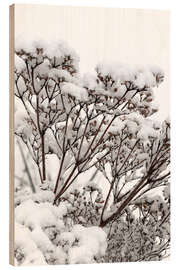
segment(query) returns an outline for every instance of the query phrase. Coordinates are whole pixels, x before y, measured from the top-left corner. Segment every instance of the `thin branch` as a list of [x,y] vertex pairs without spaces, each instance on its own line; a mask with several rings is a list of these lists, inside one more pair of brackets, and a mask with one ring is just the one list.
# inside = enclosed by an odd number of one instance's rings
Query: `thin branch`
[[35,186],[32,179],[30,172],[25,156],[21,145],[18,139],[17,141],[21,155],[25,166],[25,170],[27,174],[29,180],[30,186],[32,190],[33,193],[37,192],[36,191]]

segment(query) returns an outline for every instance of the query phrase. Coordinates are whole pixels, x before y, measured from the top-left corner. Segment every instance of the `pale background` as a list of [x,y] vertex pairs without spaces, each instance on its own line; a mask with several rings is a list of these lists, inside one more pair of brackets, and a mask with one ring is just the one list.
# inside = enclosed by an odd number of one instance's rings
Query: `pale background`
[[[108,265],[86,265],[86,270],[95,269],[100,269],[107,270],[111,267],[119,270],[120,265],[124,269],[152,270],[157,268],[165,270],[168,269],[179,269],[180,232],[180,218],[179,211],[180,199],[179,192],[180,188],[179,173],[180,128],[179,121],[180,107],[179,102],[180,98],[179,83],[179,78],[180,40],[179,30],[180,20],[180,0],[175,0],[171,1],[167,0],[153,0],[149,1],[139,0],[128,0],[124,1],[110,0],[50,0],[31,0],[31,3],[51,4],[76,5],[85,5],[117,7],[165,9],[171,10],[171,82],[171,117],[173,126],[172,135],[172,178],[174,183],[172,187],[173,198],[172,199],[173,221],[171,226],[172,230],[172,244],[173,242],[171,261],[161,262],[127,263]],[[8,179],[8,158],[9,154],[8,150],[9,138],[8,134],[9,130],[8,126],[9,118],[8,109],[9,111],[9,102],[8,98],[9,92],[8,79],[9,81],[8,67],[9,43],[8,16],[9,12],[7,7],[14,2],[18,3],[18,0],[0,1],[1,48],[0,52],[1,62],[0,68],[1,80],[1,93],[3,93],[1,101],[0,111],[1,121],[0,144],[1,153],[0,157],[1,171],[2,190],[0,198],[0,206],[2,217],[0,225],[0,237],[1,241],[0,250],[1,257],[0,262],[1,269],[13,269],[13,267],[8,265],[8,247],[9,243],[8,241],[9,221],[8,217],[9,213],[8,192],[9,188]],[[76,266],[69,265],[65,266],[53,266],[53,269],[72,269],[84,269],[84,265],[78,265]],[[28,267],[29,270],[42,269],[42,267]],[[28,269],[26,267],[21,267],[22,270]],[[28,2],[24,0],[23,2]]]
[[148,65],[157,65],[161,67],[165,73],[165,80],[161,86],[155,90],[156,100],[160,107],[159,113],[155,117],[163,121],[169,114],[169,94],[170,90],[169,83],[170,79],[169,72],[169,11],[134,9],[106,8],[88,7],[72,7],[62,6],[40,5],[22,5],[15,6],[15,37],[24,40],[42,39],[47,40],[61,39],[66,41],[70,47],[74,48],[80,57],[80,73],[92,72],[97,63],[103,60],[110,61],[117,61],[133,65],[137,64]]

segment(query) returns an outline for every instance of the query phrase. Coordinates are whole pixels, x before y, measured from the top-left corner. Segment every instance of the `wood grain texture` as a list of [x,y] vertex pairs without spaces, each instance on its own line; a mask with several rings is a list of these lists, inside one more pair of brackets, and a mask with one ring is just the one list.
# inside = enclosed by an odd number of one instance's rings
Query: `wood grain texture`
[[170,85],[169,42],[170,28],[169,19],[170,13],[166,10],[136,9],[118,8],[91,7],[43,5],[37,4],[15,4],[15,37],[25,41],[40,40],[45,40],[53,43],[54,40],[59,39],[65,40],[69,46],[77,52],[80,57],[80,73],[93,72],[96,64],[102,61],[127,63],[129,65],[157,65],[162,68],[165,73],[165,79],[163,83],[155,93],[156,100],[160,105],[160,109],[157,115],[159,120],[164,120],[167,116],[170,106]]
[[9,197],[10,201],[9,202],[10,209],[9,210],[9,263],[14,266],[14,31],[15,26],[14,23],[14,14],[15,8],[12,4],[9,8],[9,81],[10,79],[9,84],[10,89],[9,92],[9,193],[10,191]]

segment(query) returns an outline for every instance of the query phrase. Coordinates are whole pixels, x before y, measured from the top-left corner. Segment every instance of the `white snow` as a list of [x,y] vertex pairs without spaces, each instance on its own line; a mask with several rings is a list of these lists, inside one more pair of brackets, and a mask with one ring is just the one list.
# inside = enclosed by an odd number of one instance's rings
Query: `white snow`
[[75,97],[79,100],[86,101],[88,98],[88,94],[84,88],[78,86],[71,83],[64,83],[61,88],[62,93],[66,94],[70,94],[70,95]]
[[111,76],[113,80],[123,82],[130,81],[134,83],[137,87],[141,89],[145,86],[150,88],[151,87],[157,86],[162,82],[164,75],[163,71],[158,67],[152,67],[154,66],[146,67],[142,67],[138,66],[130,67],[129,65],[122,63],[112,62],[106,63],[108,62],[100,62],[96,67],[96,71],[102,76]]
[[47,203],[46,204],[37,204],[35,203],[31,200],[27,200],[19,206],[16,207],[15,211],[16,221],[32,229],[32,230],[36,228],[36,227],[51,226],[55,224],[56,224],[56,218],[50,210]]
[[139,74],[138,75],[136,81],[135,79],[135,83],[138,87],[139,88],[141,89],[145,87],[146,85],[149,89],[151,87],[155,87],[156,85],[156,80],[152,73],[153,72],[147,71],[145,71]]
[[65,81],[69,82],[73,82],[77,80],[71,76],[70,73],[65,70],[54,68],[52,68],[49,73],[48,76],[53,79],[56,80],[60,78],[65,79]]
[[96,67],[97,72],[101,74],[103,75],[101,76],[107,76],[105,75],[113,76],[111,77],[115,80],[119,80],[123,82],[126,81],[131,81],[135,79],[136,72],[137,71],[131,68],[127,65],[122,63],[112,62],[106,63],[108,62],[100,62]]
[[41,78],[48,77],[48,75],[50,71],[50,63],[48,59],[45,59],[41,64],[37,66],[35,72],[36,70],[36,74],[38,74]]
[[76,247],[72,247],[69,251],[69,263],[91,263],[95,262],[93,257],[103,256],[105,253],[107,246],[106,237],[107,239],[106,233],[100,228],[95,226],[86,228],[81,225],[75,225],[71,231],[78,240],[78,246]]
[[[50,61],[55,62],[56,65],[61,65],[65,57],[70,56],[71,56],[71,60],[77,71],[78,71],[79,67],[78,68],[79,62],[79,58],[74,49],[70,48],[65,41],[59,40],[53,40],[53,42],[48,42],[44,40],[33,41],[31,40],[25,40],[21,37],[20,37],[16,39],[15,44],[15,50],[16,52],[21,54],[21,58],[26,59],[28,54],[29,54],[34,57],[37,57],[37,62],[39,63],[40,62],[41,63],[45,57],[50,59]],[[30,64],[34,65],[36,63],[33,63],[34,59],[32,59]],[[38,49],[42,50],[41,51],[38,55],[37,50]]]
[[[104,256],[107,247],[106,234],[101,228],[95,226],[86,228],[81,225],[74,225],[70,231],[65,231],[63,220],[59,219],[63,217],[67,210],[67,209],[64,203],[58,207],[48,203],[41,203],[39,204],[35,203],[31,200],[27,200],[20,205],[16,207],[15,212],[16,221],[17,225],[15,229],[16,238],[15,239],[15,243],[16,247],[21,249],[25,257],[25,261],[22,263],[29,264],[33,263],[36,264],[45,264],[44,257],[47,260],[54,260],[58,263],[65,263],[66,258],[69,263],[88,263],[95,262],[94,257]],[[47,228],[52,228],[60,234],[57,236],[58,246],[54,245],[51,241],[51,230]],[[78,243],[74,246],[75,240]]]
[[23,266],[30,265],[45,265],[47,264],[42,253],[38,248],[31,236],[31,232],[24,226],[16,222],[15,225],[15,251],[19,249],[22,250],[22,254],[24,255],[24,258],[21,265]]

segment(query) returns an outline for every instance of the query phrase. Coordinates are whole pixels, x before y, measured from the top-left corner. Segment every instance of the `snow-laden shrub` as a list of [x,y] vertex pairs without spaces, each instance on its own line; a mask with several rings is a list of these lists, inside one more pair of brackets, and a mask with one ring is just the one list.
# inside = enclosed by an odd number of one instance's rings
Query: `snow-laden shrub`
[[62,198],[62,202],[65,202],[67,206],[67,213],[66,217],[72,219],[75,224],[81,224],[85,226],[90,226],[94,225],[99,226],[100,217],[104,201],[103,198],[102,190],[98,185],[91,181],[92,182],[87,182],[87,184],[81,189],[75,189],[69,193],[65,194]]
[[54,206],[50,203],[46,202],[37,203],[30,199],[23,202],[15,208],[15,259],[17,265],[27,265],[50,264],[83,263],[94,263],[100,258],[104,256],[107,247],[106,234],[101,228],[93,226],[91,227],[84,227],[81,225],[73,225],[65,226],[63,218],[67,213],[67,210],[65,204],[61,204],[61,206]]
[[[133,67],[119,63],[101,63],[96,66],[94,75],[86,74],[82,77],[79,72],[79,58],[75,52],[62,41],[49,44],[41,41],[21,44],[16,43],[15,54],[15,99],[17,103],[22,105],[20,112],[16,111],[15,133],[18,138],[17,142],[24,163],[23,174],[16,176],[15,200],[17,231],[22,230],[30,241],[30,247],[17,237],[17,246],[15,254],[17,264],[40,263],[56,264],[67,263],[83,263],[99,261],[121,261],[161,259],[169,246],[169,233],[168,229],[170,210],[169,182],[170,174],[169,166],[170,162],[170,123],[168,119],[160,123],[152,119],[152,115],[159,109],[154,101],[154,92],[165,77],[161,68],[151,66],[141,67]],[[88,181],[86,176],[94,167],[101,176],[101,182],[97,177]],[[149,191],[156,191],[161,197],[156,197],[152,200],[148,194]],[[108,247],[105,255],[106,239],[104,231],[108,234]],[[56,164],[57,170],[48,164],[50,159]],[[33,254],[38,249],[39,262]],[[147,230],[151,230],[149,241],[146,234]],[[160,241],[159,249],[155,249],[158,241]],[[142,244],[144,249],[139,248]],[[80,179],[82,183],[78,186]]]
[[[118,129],[124,125],[123,117],[134,112],[141,120],[137,128],[132,120],[127,118],[130,128],[137,134],[137,138],[145,140],[150,136],[157,136],[157,132],[153,128],[151,122],[148,128],[148,135],[143,126],[148,125],[148,121],[142,120],[157,111],[157,108],[153,101],[154,100],[153,89],[163,81],[164,75],[161,69],[156,67],[129,67],[123,64],[114,64],[100,63],[96,68],[96,73],[95,78],[88,74],[81,78],[78,65],[79,59],[75,52],[62,41],[54,42],[53,46],[41,41],[29,44],[23,43],[17,43],[15,50],[15,95],[17,99],[21,101],[24,107],[24,117],[17,119],[15,127],[15,132],[17,136],[21,137],[38,168],[40,181],[46,183],[48,171],[46,165],[46,157],[50,154],[55,154],[59,160],[59,170],[57,179],[54,179],[55,204],[59,199],[80,174],[86,171],[96,165],[95,156],[101,152],[101,159],[107,156],[106,148],[108,143],[111,142],[112,134],[120,132]],[[64,180],[64,173],[69,173],[69,177]]]
[[146,260],[148,261],[161,260],[167,256],[169,256],[170,230],[169,221],[169,205],[161,195],[157,196],[145,196],[142,198],[135,201],[133,205],[127,208],[126,209],[123,215],[112,223],[109,228],[108,241],[108,247],[104,259],[105,262],[122,262],[141,261]]

